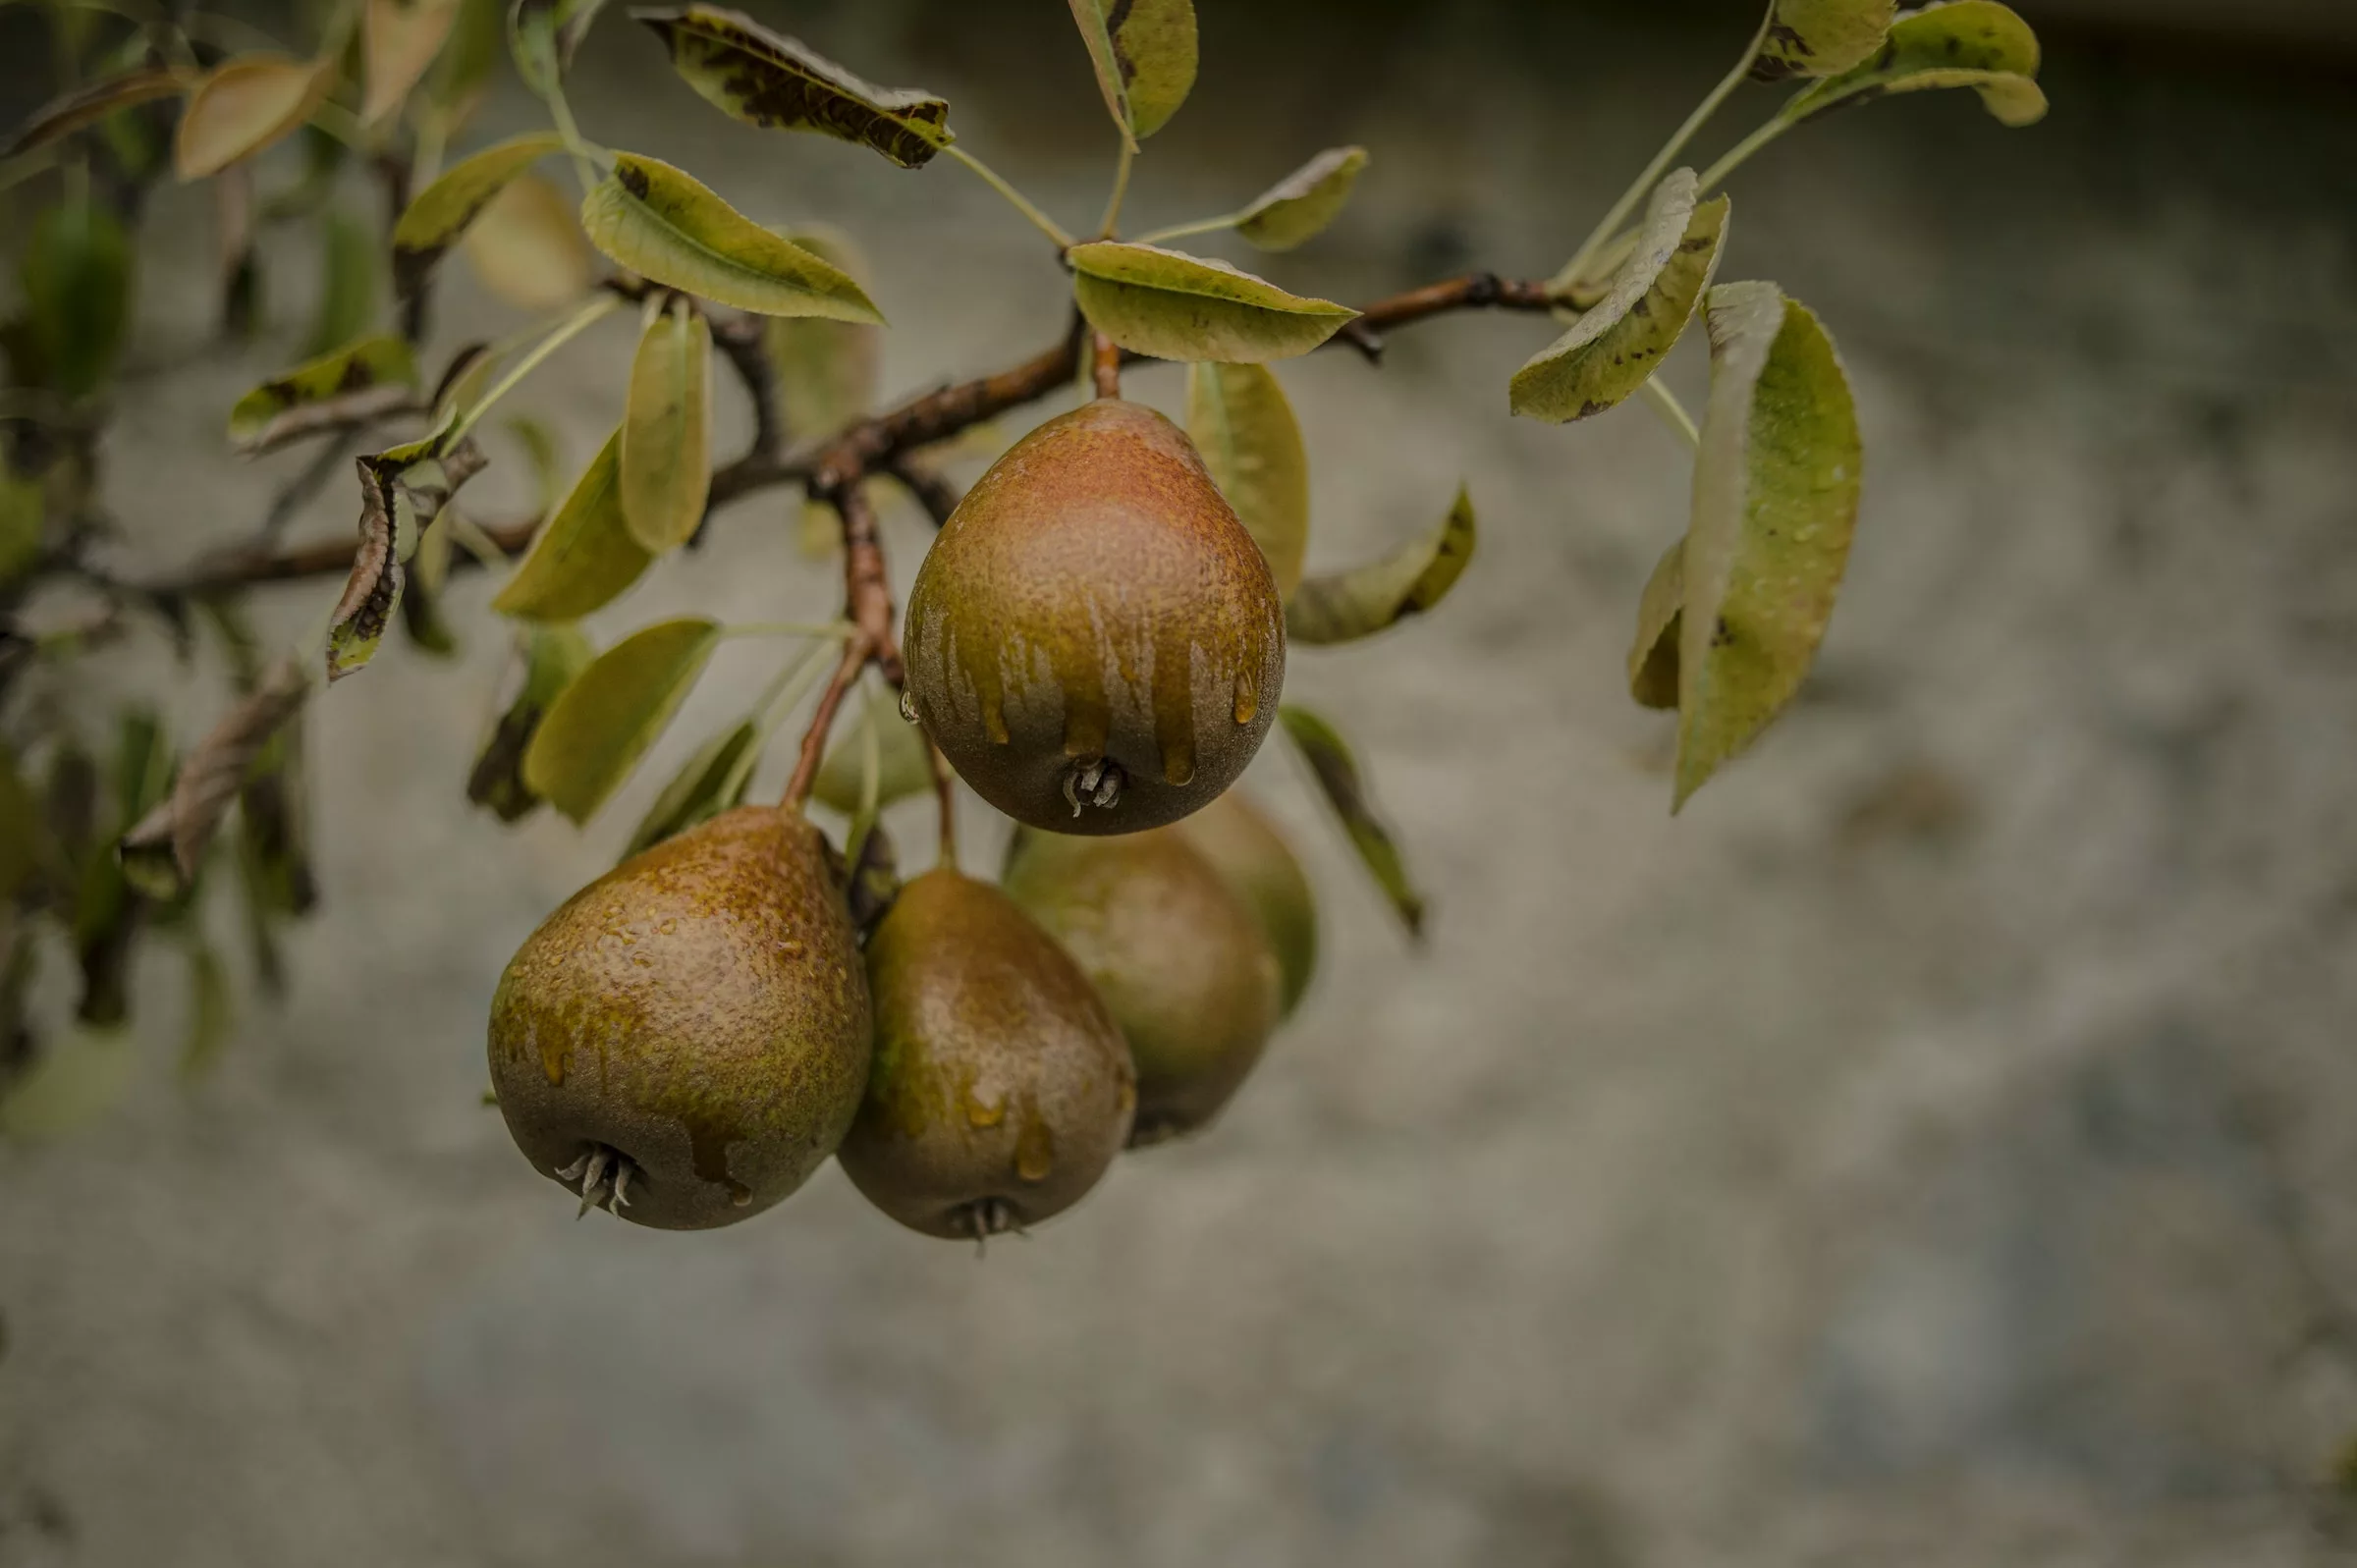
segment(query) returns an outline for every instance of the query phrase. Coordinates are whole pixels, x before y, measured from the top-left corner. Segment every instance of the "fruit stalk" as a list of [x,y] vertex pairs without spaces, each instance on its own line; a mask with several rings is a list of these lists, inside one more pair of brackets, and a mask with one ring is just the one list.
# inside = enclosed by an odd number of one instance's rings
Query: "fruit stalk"
[[1111,337],[1101,331],[1094,334],[1092,370],[1095,394],[1100,399],[1119,399],[1121,395],[1120,373],[1122,352]]

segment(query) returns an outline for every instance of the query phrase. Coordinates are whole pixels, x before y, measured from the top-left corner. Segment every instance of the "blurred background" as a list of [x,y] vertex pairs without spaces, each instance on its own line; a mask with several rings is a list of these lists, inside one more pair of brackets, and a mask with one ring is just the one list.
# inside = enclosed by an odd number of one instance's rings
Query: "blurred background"
[[[129,1090],[74,1135],[0,1147],[0,1565],[2277,1565],[2338,1560],[2347,1538],[2333,1480],[2357,1413],[2357,11],[2342,0],[2019,0],[2047,42],[2048,122],[2008,133],[1958,92],[1891,101],[1791,135],[1738,175],[1727,277],[1772,277],[1824,314],[1853,375],[1868,445],[1866,508],[1840,611],[1803,704],[1672,823],[1667,721],[1628,704],[1619,668],[1644,573],[1684,519],[1685,453],[1642,410],[1561,429],[1506,417],[1504,380],[1550,333],[1532,320],[1461,316],[1396,333],[1384,367],[1329,352],[1285,367],[1313,453],[1313,569],[1358,560],[1435,519],[1463,477],[1483,516],[1482,553],[1443,610],[1354,651],[1297,653],[1288,687],[1349,728],[1433,900],[1430,943],[1410,951],[1277,746],[1247,781],[1311,863],[1328,920],[1324,972],[1254,1081],[1209,1136],[1126,1160],[1078,1211],[982,1259],[885,1222],[833,1168],[758,1222],[704,1236],[579,1222],[482,1105],[484,1011],[501,965],[550,906],[606,866],[670,768],[768,672],[727,653],[630,790],[585,833],[542,814],[511,834],[462,796],[506,656],[477,580],[456,590],[465,652],[441,664],[399,645],[314,709],[323,913],[292,938],[290,997],[248,1001],[218,1069],[189,1085],[171,1071],[179,976],[142,969]],[[1203,0],[1197,91],[1142,160],[1129,213],[1140,228],[1232,208],[1324,145],[1363,141],[1374,162],[1339,226],[1300,252],[1252,262],[1286,286],[1355,301],[1473,266],[1544,277],[1743,43],[1745,2]],[[686,165],[757,219],[840,223],[874,258],[890,395],[1013,363],[1059,330],[1065,284],[1031,230],[947,161],[911,175],[831,141],[761,135],[712,113],[619,14],[584,48],[572,96],[590,136]],[[210,202],[167,187],[143,239],[139,318],[106,477],[130,561],[165,566],[246,534],[287,468],[231,460],[219,432],[236,395],[294,357],[313,268],[299,246],[275,266],[260,340],[231,351],[214,340]],[[945,93],[966,143],[1073,224],[1102,203],[1112,139],[1062,5],[804,0],[750,9],[874,79]],[[715,546],[653,574],[602,631],[689,607],[735,621],[829,615],[838,579],[795,549],[795,504],[776,492],[727,513]],[[522,395],[582,461],[618,415],[632,328],[610,320]],[[0,9],[0,121],[46,97],[41,14]],[[110,691],[165,691],[178,732],[201,730],[222,699],[155,659],[116,659]],[[454,269],[435,343],[493,335],[516,320]],[[530,495],[512,445],[468,496],[494,516]],[[321,584],[266,597],[268,625],[292,637],[333,595]],[[470,129],[470,145],[534,123],[511,82]],[[1755,87],[1723,117],[1706,156],[1781,101]],[[335,486],[294,536],[341,537],[355,509]],[[926,537],[912,511],[886,519],[904,586]],[[909,864],[931,853],[922,804],[893,821]],[[1703,367],[1689,343],[1668,373],[1697,406]],[[1133,392],[1171,407],[1177,375],[1139,371]]]

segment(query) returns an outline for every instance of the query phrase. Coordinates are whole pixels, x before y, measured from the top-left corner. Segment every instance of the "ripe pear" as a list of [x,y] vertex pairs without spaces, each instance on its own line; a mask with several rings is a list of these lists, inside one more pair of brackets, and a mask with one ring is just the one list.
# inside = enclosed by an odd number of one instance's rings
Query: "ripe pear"
[[741,1221],[790,1195],[837,1148],[858,1108],[871,1055],[871,1009],[858,945],[824,837],[795,810],[744,806],[634,855],[568,900],[521,946],[498,984],[489,1024],[489,1063],[499,1107],[519,1147],[541,1172],[627,1218],[663,1229],[701,1229]]
[[837,1154],[856,1187],[891,1217],[927,1235],[976,1239],[1038,1222],[1070,1207],[1093,1187],[1128,1138],[1136,1099],[1135,1076],[1122,1033],[1089,981],[1062,948],[998,889],[943,867],[909,882],[869,940],[865,957],[876,1018],[875,1058],[858,1115]]
[[1281,1020],[1293,1014],[1314,973],[1318,947],[1318,916],[1314,894],[1300,864],[1273,824],[1238,788],[1232,788],[1209,806],[1177,826],[1254,913],[1279,965],[1282,979]]
[[1212,480],[1188,437],[1158,412],[1118,399],[1100,399],[1045,423],[1006,453],[964,497],[925,557],[908,599],[904,651],[914,711],[959,774],[997,809],[1031,827],[1086,835],[1126,834],[1174,822],[1219,795],[1251,759],[1277,714],[1286,652],[1283,604],[1266,561]]
[[1180,830],[1093,838],[1023,832],[1013,844],[1003,880],[1008,894],[1064,946],[1103,998],[1128,1043],[1137,1075],[1138,1102],[1130,1143],[1147,1144],[1200,1129],[1222,1109],[1256,1062],[1278,1019],[1281,994],[1280,966],[1251,911]]

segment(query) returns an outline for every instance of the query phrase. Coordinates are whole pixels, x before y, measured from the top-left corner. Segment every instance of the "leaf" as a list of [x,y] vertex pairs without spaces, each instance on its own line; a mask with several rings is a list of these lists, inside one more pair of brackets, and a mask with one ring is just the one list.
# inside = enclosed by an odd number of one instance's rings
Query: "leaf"
[[0,160],[10,160],[102,120],[122,110],[183,92],[189,83],[179,72],[161,67],[139,66],[92,81],[63,94],[35,110],[0,150]]
[[1322,645],[1350,641],[1380,632],[1402,619],[1431,609],[1449,593],[1471,560],[1476,540],[1476,517],[1466,490],[1461,484],[1451,511],[1433,530],[1376,561],[1341,573],[1307,577],[1301,582],[1287,610],[1288,636],[1295,642]]
[[337,75],[333,62],[301,61],[282,54],[264,52],[235,57],[214,68],[191,93],[180,120],[175,142],[175,170],[183,182],[208,177],[275,143],[307,120],[329,93]]
[[[156,806],[169,789],[173,767],[170,747],[153,713],[136,709],[123,715],[116,753],[113,800],[117,814],[106,838],[82,859],[73,903],[73,942],[83,984],[76,1015],[82,1022],[104,1027],[124,1022],[130,1010],[130,958],[145,908],[144,900],[129,882],[111,841]],[[67,773],[61,769],[51,780],[53,791]],[[71,843],[80,835],[60,834]]]
[[441,258],[501,190],[540,158],[563,149],[563,138],[553,132],[525,135],[492,145],[453,165],[411,200],[396,224],[392,236],[395,293],[405,298],[415,294]]
[[20,265],[30,329],[49,385],[70,397],[86,397],[105,383],[119,353],[130,318],[134,253],[121,224],[111,211],[85,194],[47,208],[34,223]]
[[684,298],[674,296],[671,307],[651,314],[634,356],[617,459],[622,511],[632,538],[650,555],[661,555],[687,542],[702,520],[711,474],[710,405],[712,394],[711,337],[708,325]]
[[301,710],[311,691],[307,676],[292,657],[275,664],[252,692],[240,701],[184,759],[167,797],[132,827],[119,843],[125,872],[135,885],[153,898],[168,899],[188,891],[231,802],[239,797],[252,768],[279,730]]
[[467,799],[492,810],[502,822],[514,823],[540,805],[541,798],[525,782],[522,771],[525,755],[550,706],[595,658],[595,649],[571,622],[529,626],[518,635],[524,662],[524,676],[519,692],[502,716],[469,772]]
[[625,859],[741,804],[757,754],[759,731],[749,719],[711,736],[685,764],[642,818],[623,854]]
[[39,801],[30,785],[25,781],[12,754],[0,746],[0,907],[4,907],[41,867],[45,851]]
[[438,435],[376,455],[356,459],[362,489],[361,542],[344,591],[332,614],[326,648],[326,670],[330,683],[357,671],[372,658],[402,598],[405,566],[426,528],[457,489],[488,460],[469,438],[445,455],[435,455]]
[[555,700],[525,753],[523,776],[528,785],[577,825],[585,822],[625,780],[682,703],[724,635],[718,622],[690,616],[658,622],[636,632],[594,660]]
[[1183,103],[1194,82],[1198,62],[1197,28],[1192,0],[1069,0],[1109,111],[1130,150],[1161,128]]
[[815,799],[847,815],[858,812],[862,796],[865,743],[863,732],[873,732],[877,742],[879,763],[877,806],[883,806],[932,790],[931,765],[920,729],[902,718],[897,699],[870,690],[858,724],[850,727],[828,751],[812,788]]
[[458,638],[443,613],[443,591],[447,583],[454,542],[452,524],[457,513],[447,508],[426,527],[408,567],[402,605],[403,622],[411,641],[428,654],[446,657],[458,652]]
[[694,3],[682,8],[636,9],[630,14],[665,40],[676,72],[701,96],[735,118],[762,128],[812,131],[871,148],[902,168],[920,168],[955,138],[947,124],[950,106],[945,100],[920,90],[881,89],[790,37],[771,32],[744,13]]
[[365,68],[363,103],[359,114],[363,124],[372,125],[397,110],[435,61],[458,19],[462,0],[365,0],[362,18]]
[[136,1043],[130,1031],[110,1028],[81,1030],[43,1054],[28,1071],[8,1086],[5,1098],[0,1098],[0,1136],[36,1140],[62,1136],[90,1125],[115,1105],[129,1085],[136,1060]]
[[1369,156],[1365,148],[1353,145],[1325,150],[1248,204],[1235,226],[1236,233],[1255,246],[1268,251],[1288,251],[1324,230],[1344,206]]
[[435,121],[446,137],[454,134],[472,111],[505,51],[504,8],[499,0],[461,0],[453,33],[434,64],[427,90]]
[[1637,629],[1627,661],[1631,695],[1641,706],[1673,711],[1678,705],[1678,655],[1680,617],[1684,591],[1683,562],[1685,541],[1681,535],[1659,560],[1641,594]]
[[622,431],[618,428],[587,465],[557,513],[542,525],[527,555],[491,604],[496,612],[531,621],[570,622],[603,606],[633,583],[653,559],[631,536],[622,510],[619,486],[619,451]]
[[[872,408],[880,378],[881,333],[871,325],[806,318],[771,318],[764,323],[764,350],[773,371],[780,414],[786,429],[797,440],[816,440],[832,435]],[[834,229],[808,228],[790,231],[786,237],[845,272],[864,287],[869,274],[865,259],[850,237]]]
[[1813,314],[1769,283],[1744,283],[1714,288],[1705,304],[1713,354],[1713,380],[1697,460],[1692,516],[1683,553],[1684,604],[1679,641],[1679,745],[1673,809],[1759,733],[1801,685],[1830,618],[1855,525],[1860,490],[1861,447],[1853,401],[1836,350]]
[[328,211],[321,219],[322,287],[307,351],[321,355],[361,337],[376,320],[378,281],[378,239],[372,230],[340,211]]
[[1280,382],[1264,365],[1189,365],[1186,393],[1186,429],[1217,485],[1267,559],[1282,597],[1290,598],[1301,578],[1309,525],[1309,489],[1306,454],[1299,429]]
[[604,0],[514,0],[508,23],[510,46],[520,74],[535,93],[545,99],[558,92],[564,73],[569,70],[576,51],[604,4]]
[[622,152],[611,175],[590,192],[582,207],[582,225],[594,244],[616,263],[647,279],[714,302],[768,315],[810,316],[883,324],[883,318],[855,282],[839,269],[747,219],[685,172],[654,159]]
[[1394,836],[1376,812],[1366,790],[1358,764],[1346,742],[1327,720],[1298,705],[1283,705],[1279,715],[1284,728],[1308,764],[1323,796],[1339,820],[1364,865],[1413,938],[1421,939],[1425,905],[1409,875]]
[[253,457],[316,429],[371,418],[409,405],[413,400],[417,377],[412,351],[405,339],[389,334],[362,339],[311,359],[245,394],[231,411],[227,436],[240,455]]
[[1874,54],[1891,27],[1895,0],[1775,0],[1767,37],[1750,73],[1754,81],[1773,81],[1794,77],[1831,77],[1849,70]]
[[1314,350],[1359,312],[1330,301],[1295,296],[1229,265],[1151,245],[1119,242],[1092,242],[1074,246],[1067,255],[1075,270],[1075,299],[1091,324],[1126,350],[1166,359],[1230,363],[1265,361],[1294,356]]
[[46,546],[46,487],[40,475],[18,475],[5,457],[0,457],[0,593],[13,588],[41,561]]
[[2034,80],[2041,65],[2040,47],[2032,29],[2009,8],[1993,0],[1952,0],[1899,16],[1880,50],[1870,59],[1841,75],[1813,84],[1788,103],[1780,117],[1796,124],[1844,105],[1861,104],[1886,95],[1928,89],[1970,86],[1978,91],[1990,113],[2008,127],[2024,127],[2045,117],[2047,98]]
[[189,1019],[179,1066],[184,1078],[194,1078],[209,1070],[228,1041],[234,1014],[227,975],[216,949],[200,936],[189,942],[186,950],[189,974]]
[[576,207],[554,182],[528,171],[495,193],[466,231],[460,245],[471,271],[493,296],[512,307],[538,314],[552,312],[580,299],[596,284],[596,260],[581,231]]
[[1561,338],[1521,366],[1508,384],[1511,412],[1559,423],[1584,418],[1617,406],[1642,386],[1677,343],[1718,267],[1728,217],[1728,199],[1724,195],[1697,206],[1695,175],[1688,168],[1673,171],[1654,191],[1636,248],[1619,270],[1607,294]]

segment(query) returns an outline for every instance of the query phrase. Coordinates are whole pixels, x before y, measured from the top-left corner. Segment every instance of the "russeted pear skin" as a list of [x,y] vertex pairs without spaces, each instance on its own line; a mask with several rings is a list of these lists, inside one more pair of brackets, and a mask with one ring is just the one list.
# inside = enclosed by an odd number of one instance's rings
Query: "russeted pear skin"
[[1258,1059],[1279,1017],[1280,969],[1253,914],[1178,829],[1166,829],[1139,835],[1094,838],[1025,833],[1013,844],[1003,883],[1009,894],[1064,946],[1103,998],[1127,1041],[1136,1070],[1138,1103],[1130,1142],[1136,1147],[1201,1129],[1225,1107]]
[[[873,1031],[861,954],[821,833],[796,811],[747,806],[727,813],[629,859],[562,904],[520,948],[498,984],[489,1020],[489,1064],[499,1107],[519,1147],[538,1170],[577,1191],[603,1170],[613,1212],[641,1224],[668,1229],[713,1228],[749,1217],[792,1194],[838,1146],[857,1110],[867,1076]],[[630,1166],[619,1201],[613,1191],[614,1156]]]
[[1058,945],[998,889],[944,867],[909,882],[871,937],[865,953],[876,1021],[874,1062],[857,1118],[838,1151],[839,1162],[861,1193],[900,1223],[930,1236],[975,1239],[1036,1223],[1069,1209],[1093,1187],[1127,1141],[1136,1101],[1134,1072],[1121,1031],[1085,976]]
[[1314,975],[1318,948],[1318,916],[1314,892],[1297,859],[1268,817],[1237,788],[1232,788],[1203,810],[1177,825],[1254,913],[1280,966],[1282,982],[1281,1019],[1291,1017]]
[[904,645],[908,690],[919,718],[960,777],[997,809],[1029,826],[1071,835],[1123,835],[1174,822],[1218,796],[1251,760],[1277,714],[1286,658],[1283,603],[1265,558],[1219,491],[1188,438],[1159,412],[1120,400],[1102,398],[1045,423],[1007,452],[966,494],[923,560],[908,600]]

